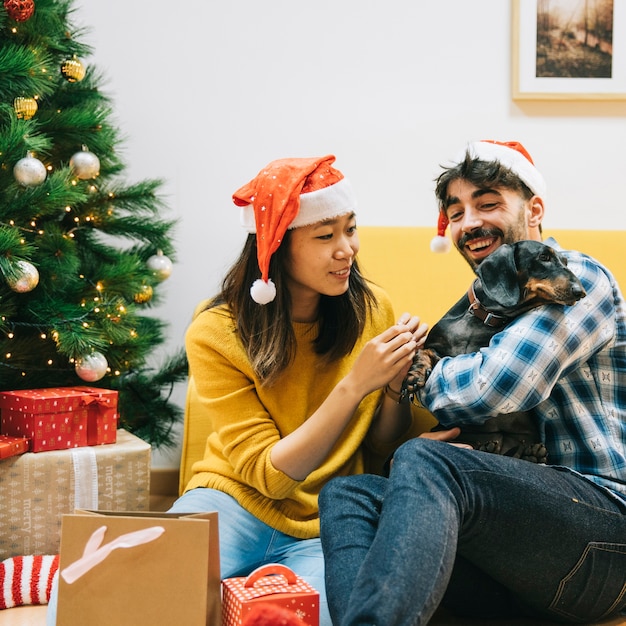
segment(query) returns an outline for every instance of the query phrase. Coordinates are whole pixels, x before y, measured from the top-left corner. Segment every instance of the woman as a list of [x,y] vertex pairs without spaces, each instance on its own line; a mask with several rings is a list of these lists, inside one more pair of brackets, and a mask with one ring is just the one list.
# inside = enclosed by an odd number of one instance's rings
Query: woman
[[279,562],[289,567],[320,591],[321,624],[331,624],[325,601],[323,558],[319,538],[318,493],[332,477],[369,471],[371,459],[385,457],[412,428],[410,405],[398,403],[402,381],[427,328],[407,313],[396,324],[387,294],[362,278],[356,259],[359,245],[355,216],[356,203],[349,182],[332,166],[334,155],[317,158],[282,159],[271,163],[232,196],[249,234],[240,257],[226,274],[221,291],[191,325],[185,338],[190,367],[200,398],[211,419],[213,433],[208,437],[204,458],[193,465],[194,475],[171,512],[218,511],[222,578],[246,575],[262,564]]

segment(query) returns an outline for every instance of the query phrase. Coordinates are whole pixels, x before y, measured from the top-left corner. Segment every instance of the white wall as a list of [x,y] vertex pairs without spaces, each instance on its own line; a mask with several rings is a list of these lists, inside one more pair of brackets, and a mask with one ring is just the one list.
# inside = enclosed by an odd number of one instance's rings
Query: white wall
[[[171,215],[181,220],[175,236],[179,257],[171,277],[164,285],[164,303],[152,312],[171,323],[170,348],[181,344],[194,305],[215,291],[224,271],[237,254],[244,238],[230,195],[272,159],[290,156],[315,156],[334,152],[338,166],[351,180],[360,199],[359,223],[367,225],[433,225],[437,219],[432,186],[439,165],[471,139],[518,140],[525,144],[549,183],[547,226],[558,228],[626,229],[624,202],[626,102],[513,102],[510,95],[511,0],[376,0],[225,0],[187,0],[178,4],[161,0],[77,0],[74,22],[90,30],[83,39],[92,45],[95,53],[84,61],[104,71],[108,79],[104,89],[114,98],[115,119],[126,138],[124,154],[129,182],[163,176]],[[156,458],[156,465],[176,466],[177,451]]]

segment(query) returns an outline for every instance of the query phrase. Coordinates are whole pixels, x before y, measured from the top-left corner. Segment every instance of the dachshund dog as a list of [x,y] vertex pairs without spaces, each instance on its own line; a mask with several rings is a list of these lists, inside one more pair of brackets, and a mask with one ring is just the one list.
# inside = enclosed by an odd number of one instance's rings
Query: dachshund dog
[[[444,356],[453,356],[474,352],[489,344],[490,338],[518,316],[538,306],[546,304],[572,305],[587,294],[579,280],[566,266],[567,260],[552,248],[540,242],[526,240],[510,244],[504,244],[482,261],[476,270],[477,278],[463,297],[430,330],[423,348],[418,351],[403,384],[402,400],[414,400],[416,391],[423,386],[436,363]],[[538,463],[546,463],[547,451],[529,412],[517,412],[493,417],[478,426],[464,426],[457,442],[467,443],[476,449],[520,458]]]

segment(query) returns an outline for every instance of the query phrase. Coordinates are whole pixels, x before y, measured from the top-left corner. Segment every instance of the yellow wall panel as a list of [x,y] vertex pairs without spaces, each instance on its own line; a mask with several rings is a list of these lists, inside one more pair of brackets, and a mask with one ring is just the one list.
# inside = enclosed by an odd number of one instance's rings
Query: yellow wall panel
[[[405,227],[359,226],[359,233],[361,244],[359,259],[362,270],[366,276],[387,290],[393,301],[396,315],[406,311],[416,315],[432,326],[466,291],[474,276],[470,268],[453,248],[448,254],[435,254],[430,251],[430,241],[437,231],[430,227]],[[553,236],[563,248],[580,250],[604,263],[613,273],[621,286],[626,285],[626,264],[623,259],[626,251],[626,231],[547,230],[544,231],[544,237]]]

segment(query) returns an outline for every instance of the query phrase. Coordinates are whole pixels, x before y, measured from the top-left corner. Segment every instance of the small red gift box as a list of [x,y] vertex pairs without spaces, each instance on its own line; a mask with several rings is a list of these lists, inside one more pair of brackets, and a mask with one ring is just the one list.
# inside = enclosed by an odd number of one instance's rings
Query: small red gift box
[[113,390],[81,386],[77,387],[49,388],[0,392],[0,434],[31,439],[31,452],[37,452],[112,443],[116,443],[117,421],[117,402],[118,392]]
[[247,577],[241,577],[229,578],[222,581],[222,626],[241,626],[245,617],[255,605],[262,602],[275,604],[291,611],[309,626],[319,626],[319,592],[297,575],[288,567],[278,564],[269,564],[256,569]]
[[4,435],[0,435],[0,459],[16,456],[29,450],[29,440],[23,437],[13,437]]

